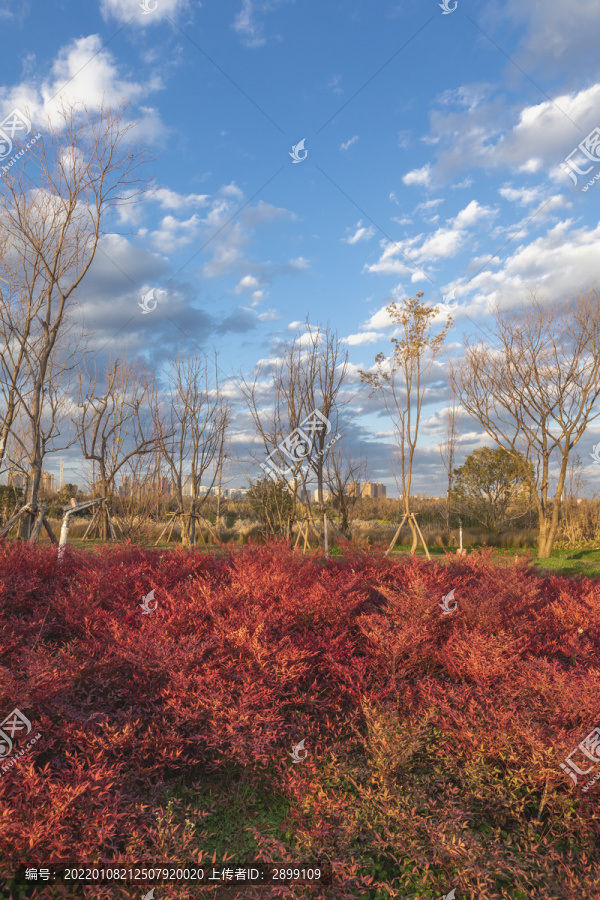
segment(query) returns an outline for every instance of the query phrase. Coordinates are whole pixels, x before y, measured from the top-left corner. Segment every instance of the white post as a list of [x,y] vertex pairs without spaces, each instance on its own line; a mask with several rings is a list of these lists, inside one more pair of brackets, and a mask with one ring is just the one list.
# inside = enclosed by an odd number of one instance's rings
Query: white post
[[59,562],[62,562],[67,541],[69,529],[71,510],[65,514],[63,519],[60,536],[58,552],[58,558]]
[[70,525],[70,516],[74,513],[89,507],[97,503],[101,503],[105,498],[101,498],[95,500],[86,502],[82,504],[76,504],[70,508],[66,508],[67,510],[65,513],[62,524],[58,550],[58,561],[62,563]]
[[327,561],[329,559],[328,540],[328,522],[327,515],[325,512],[324,519],[324,541],[325,557]]
[[463,548],[462,527],[462,521],[463,520],[459,519],[459,529],[460,549],[460,555],[462,555]]

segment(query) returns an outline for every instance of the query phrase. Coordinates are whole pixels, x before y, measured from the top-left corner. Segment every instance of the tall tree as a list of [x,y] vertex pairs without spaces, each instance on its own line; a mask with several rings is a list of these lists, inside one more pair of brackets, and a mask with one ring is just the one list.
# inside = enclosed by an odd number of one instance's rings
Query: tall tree
[[[196,539],[196,517],[217,481],[224,457],[231,410],[220,385],[217,353],[210,362],[207,355],[184,357],[181,350],[176,359],[172,360],[164,371],[167,388],[163,401],[154,405],[154,415],[161,454],[173,480],[181,525],[182,544],[187,547],[194,546]],[[208,482],[204,493],[200,493],[201,481],[206,476]],[[185,500],[189,490],[190,512],[186,515]]]
[[[30,474],[26,502],[36,511],[44,457],[51,447],[59,399],[54,388],[58,372],[72,370],[77,347],[71,347],[71,360],[65,358],[61,369],[56,358],[76,301],[77,292],[93,261],[101,239],[103,225],[110,211],[120,203],[133,203],[144,188],[137,171],[149,156],[136,136],[137,123],[128,119],[128,107],[89,109],[83,104],[61,105],[57,124],[49,120],[44,129],[44,138],[27,152],[20,167],[13,166],[0,181],[0,329],[5,351],[2,356],[5,409],[0,434],[0,464],[17,410],[21,409],[30,433],[28,466]],[[22,536],[27,536],[32,521],[25,519]]]
[[[261,382],[264,372],[258,366],[252,384],[242,378],[242,389],[249,409],[265,446],[265,456],[282,474],[283,478],[298,484],[308,493],[307,484],[316,481],[321,524],[321,537],[325,541],[324,465],[325,461],[325,446],[344,405],[341,395],[342,387],[348,371],[348,352],[343,350],[339,336],[330,327],[312,326],[307,321],[303,329],[299,330],[291,342],[286,343],[278,352],[278,361],[271,369],[270,403],[265,411],[265,401],[268,397]],[[291,523],[297,507],[293,504],[287,535],[291,538]],[[310,522],[314,525],[309,499],[306,507]],[[275,479],[278,473],[273,469]]]
[[[522,461],[515,460],[502,448],[482,448],[474,451],[466,459],[462,466],[454,470],[454,480],[448,496],[450,506],[453,511],[466,514],[480,523],[492,532],[498,534],[502,528],[513,523],[527,514],[532,508],[531,492],[525,479]],[[533,476],[533,466],[529,463],[530,476]]]
[[325,481],[335,508],[339,511],[341,522],[341,529],[347,536],[349,532],[349,517],[359,497],[358,491],[349,490],[350,485],[357,484],[364,480],[367,469],[368,462],[366,458],[358,455],[351,455],[341,446],[335,445],[328,450],[325,459]]
[[290,517],[293,503],[293,496],[285,487],[284,482],[280,480],[276,482],[269,478],[263,478],[251,483],[246,498],[252,512],[257,516],[265,531],[265,535],[276,536],[285,534]]
[[[591,422],[600,416],[600,301],[597,290],[593,289],[552,305],[543,305],[532,292],[523,308],[502,311],[497,304],[492,312],[491,341],[465,339],[465,361],[451,363],[450,378],[454,389],[460,396],[461,406],[483,427],[487,434],[519,464],[534,498],[538,514],[538,557],[550,557],[558,528],[562,498],[571,450],[577,445]],[[558,457],[555,494],[551,498],[551,462],[553,455]]]
[[136,482],[143,477],[139,458],[153,453],[157,447],[157,436],[154,430],[151,412],[151,404],[156,392],[155,382],[140,363],[115,360],[109,362],[104,377],[100,379],[96,370],[92,375],[80,375],[78,407],[80,411],[74,421],[83,457],[94,464],[94,487],[107,500],[100,512],[100,538],[105,542],[109,536],[109,515],[116,489],[116,480],[119,473],[127,472],[129,478],[133,477],[130,470],[135,470]]
[[448,317],[446,325],[438,335],[432,335],[432,321],[437,315],[438,307],[432,308],[421,302],[424,292],[418,292],[414,298],[408,298],[400,305],[393,303],[386,308],[389,318],[398,328],[401,337],[391,337],[392,351],[389,358],[383,353],[376,354],[374,372],[359,371],[362,380],[371,386],[371,394],[379,395],[393,423],[401,469],[401,483],[404,509],[412,534],[412,545],[410,553],[414,553],[418,545],[417,532],[411,517],[410,498],[414,457],[416,449],[423,406],[425,402],[428,383],[434,364],[441,353],[452,319]]

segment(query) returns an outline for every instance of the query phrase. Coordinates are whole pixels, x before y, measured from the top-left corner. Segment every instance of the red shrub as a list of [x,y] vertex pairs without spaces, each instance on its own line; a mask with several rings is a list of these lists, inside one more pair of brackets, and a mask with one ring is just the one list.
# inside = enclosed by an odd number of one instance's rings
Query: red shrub
[[[168,787],[237,765],[260,784],[268,772],[269,785],[291,799],[290,843],[256,832],[267,859],[292,860],[315,853],[334,860],[338,881],[333,897],[354,898],[379,878],[391,896],[437,896],[454,885],[461,896],[518,897],[513,887],[569,899],[566,886],[583,897],[597,885],[599,820],[592,798],[571,785],[558,765],[600,721],[598,654],[600,647],[600,590],[591,580],[541,579],[526,563],[497,567],[486,552],[441,565],[407,557],[393,561],[348,547],[343,560],[302,556],[278,544],[211,556],[202,553],[146,551],[127,545],[87,553],[68,551],[60,567],[54,550],[0,541],[0,719],[18,707],[43,736],[0,780],[0,878],[9,879],[17,862],[42,865],[54,858],[85,862],[190,860],[199,850],[176,815],[159,825],[153,814]],[[310,752],[302,765],[291,765],[288,751],[303,737]],[[442,616],[441,599],[454,588],[457,610]],[[157,610],[144,615],[139,603],[153,589]],[[514,885],[502,893],[497,879],[508,866]],[[89,896],[130,896],[130,892],[97,888]],[[179,896],[175,887],[160,887],[160,897]],[[516,833],[512,851],[504,834]],[[380,869],[368,869],[375,855]]]

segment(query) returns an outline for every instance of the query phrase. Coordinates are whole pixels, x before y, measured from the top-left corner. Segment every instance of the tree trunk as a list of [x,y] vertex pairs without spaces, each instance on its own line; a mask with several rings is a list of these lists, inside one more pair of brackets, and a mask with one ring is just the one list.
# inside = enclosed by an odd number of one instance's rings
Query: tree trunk
[[550,524],[548,518],[542,511],[539,516],[538,550],[538,558],[549,558],[548,546],[548,542],[550,527],[549,529]]
[[190,520],[188,515],[184,510],[180,516],[181,520],[181,543],[184,548],[189,548],[190,544]]
[[107,542],[110,536],[108,500],[109,496],[108,486],[104,475],[102,478],[102,492],[101,496],[106,497],[106,501],[100,504],[100,538],[103,542]]
[[[191,503],[190,514],[190,522],[189,535],[190,533],[189,546],[194,548],[196,541],[196,521],[195,517],[196,507],[196,498],[192,497]],[[217,522],[218,524],[218,517]]]
[[35,515],[38,509],[38,499],[39,487],[41,482],[42,466],[42,455],[38,452],[35,456],[31,466],[30,476],[28,476],[26,487],[26,502],[31,508],[33,515],[26,515],[21,518],[19,528],[19,539],[24,540],[29,540]]
[[412,545],[409,554],[414,555],[418,546],[418,534],[411,516],[409,494],[405,493],[404,501],[405,513],[411,531],[412,539]]

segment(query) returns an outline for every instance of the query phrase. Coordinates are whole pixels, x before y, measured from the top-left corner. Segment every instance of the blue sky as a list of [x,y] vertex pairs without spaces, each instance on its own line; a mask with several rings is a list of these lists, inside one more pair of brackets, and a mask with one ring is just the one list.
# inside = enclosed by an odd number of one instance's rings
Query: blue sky
[[[396,495],[390,425],[360,385],[356,370],[372,366],[376,352],[388,352],[393,331],[384,307],[421,291],[432,306],[453,289],[458,305],[448,351],[460,355],[463,335],[484,328],[490,303],[518,308],[531,288],[550,301],[597,284],[600,237],[598,184],[583,192],[560,168],[566,157],[600,122],[600,84],[597,4],[588,0],[473,4],[462,0],[446,15],[437,2],[372,3],[365,0],[324,5],[308,0],[236,0],[230,3],[147,0],[147,15],[136,0],[29,3],[0,0],[3,45],[0,114],[27,107],[35,124],[52,115],[60,96],[89,103],[130,101],[153,153],[153,193],[113,223],[78,299],[99,360],[125,350],[156,365],[178,349],[184,334],[204,351],[216,346],[223,375],[249,374],[260,360],[269,362],[305,319],[337,328],[351,355],[349,389],[355,415],[344,439],[352,450],[368,449],[370,478],[388,484],[388,494]],[[440,416],[450,397],[441,360],[429,393],[415,473],[415,491],[442,495],[444,479],[437,446],[444,435]],[[232,450],[245,459],[261,450],[234,376],[226,386],[236,410]],[[50,472],[65,458],[65,480],[84,481],[77,447],[47,459]],[[460,458],[492,441],[465,415]],[[153,314],[141,315],[138,302],[153,287],[158,304]],[[241,466],[230,472],[234,486],[260,470]],[[303,139],[307,158],[294,165],[289,151]],[[600,433],[597,428],[581,452],[585,457]]]

